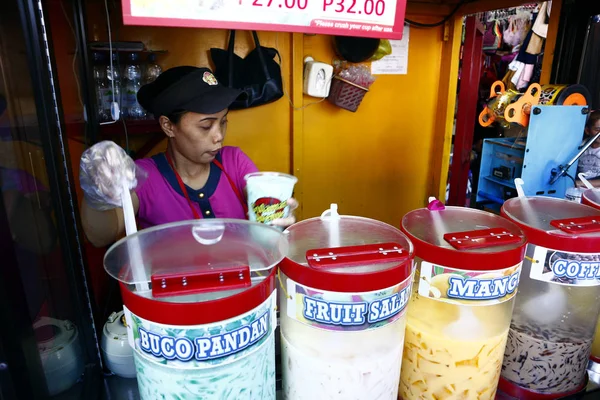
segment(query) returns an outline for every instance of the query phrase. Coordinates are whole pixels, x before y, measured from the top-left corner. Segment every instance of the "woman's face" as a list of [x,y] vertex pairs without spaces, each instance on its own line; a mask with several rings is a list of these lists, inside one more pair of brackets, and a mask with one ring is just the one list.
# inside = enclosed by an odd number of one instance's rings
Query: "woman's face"
[[[590,124],[585,128],[585,132],[590,138],[594,136],[599,133],[600,133],[600,119],[597,119]],[[600,136],[594,143],[595,147],[600,146]]]
[[171,131],[166,133],[173,139],[172,141],[176,150],[190,160],[194,162],[203,164],[212,162],[223,145],[223,141],[226,133],[228,109],[218,113],[209,115],[190,112],[183,114],[179,122],[176,124],[171,123]]

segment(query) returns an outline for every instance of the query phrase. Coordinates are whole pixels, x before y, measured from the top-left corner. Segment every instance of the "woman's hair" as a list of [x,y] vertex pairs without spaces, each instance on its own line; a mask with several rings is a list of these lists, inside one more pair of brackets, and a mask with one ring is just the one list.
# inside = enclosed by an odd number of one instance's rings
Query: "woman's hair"
[[[187,113],[189,111],[183,110],[177,110],[165,116],[174,124],[179,124],[180,121],[183,115]],[[155,115],[155,117],[157,120],[161,117]]]
[[586,123],[586,127],[589,128],[591,128],[599,119],[600,121],[600,110],[596,110],[591,113],[590,114]]

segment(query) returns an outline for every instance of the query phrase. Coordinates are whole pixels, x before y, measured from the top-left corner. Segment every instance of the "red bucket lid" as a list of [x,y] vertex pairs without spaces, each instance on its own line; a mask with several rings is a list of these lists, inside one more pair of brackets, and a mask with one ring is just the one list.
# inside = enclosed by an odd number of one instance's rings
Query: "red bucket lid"
[[584,191],[582,195],[582,204],[587,205],[593,207],[597,209],[600,209],[600,190],[598,189],[589,189],[585,191]]
[[600,211],[585,205],[567,200],[540,196],[541,197],[514,198],[507,200],[503,205],[501,211],[502,215],[514,222],[525,232],[530,243],[551,249],[571,252],[594,253],[600,252]]
[[401,228],[408,236],[415,248],[415,256],[432,263],[456,269],[479,271],[495,270],[513,267],[523,261],[527,240],[519,227],[504,218],[487,212],[461,207],[443,207],[439,210],[423,208],[412,211],[405,215],[402,220]]
[[290,245],[288,256],[280,263],[280,270],[289,278],[301,284],[315,289],[339,292],[365,292],[385,289],[404,281],[412,275],[413,248],[410,242],[400,230],[390,225],[372,219],[350,216],[336,215],[309,219],[292,225],[285,231]]
[[105,271],[120,282],[124,304],[133,313],[150,321],[175,325],[194,325],[220,321],[240,315],[251,310],[266,301],[274,289],[274,271],[287,252],[288,244],[282,232],[268,225],[242,220],[218,219],[203,219],[166,224],[143,230],[116,243],[107,251],[104,259]]

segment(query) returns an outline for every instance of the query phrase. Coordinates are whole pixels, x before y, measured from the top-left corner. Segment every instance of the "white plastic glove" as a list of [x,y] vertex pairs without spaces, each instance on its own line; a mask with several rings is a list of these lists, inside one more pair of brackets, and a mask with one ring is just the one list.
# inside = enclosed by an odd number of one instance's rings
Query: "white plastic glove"
[[102,141],[87,149],[82,155],[80,163],[80,184],[88,204],[93,208],[102,211],[122,206],[122,183],[124,180],[132,191],[136,186],[148,176],[142,169],[138,168],[134,162],[121,147],[111,141]]

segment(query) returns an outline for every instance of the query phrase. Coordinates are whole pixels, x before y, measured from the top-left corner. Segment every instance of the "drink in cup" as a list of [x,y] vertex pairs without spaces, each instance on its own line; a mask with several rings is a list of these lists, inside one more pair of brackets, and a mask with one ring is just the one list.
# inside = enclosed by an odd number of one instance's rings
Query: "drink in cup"
[[294,186],[298,179],[291,175],[275,172],[258,172],[249,174],[244,177],[247,183],[247,192],[249,215],[249,220],[261,223],[269,223],[275,219],[284,218],[289,215],[289,208],[287,204],[288,199],[292,196]]

